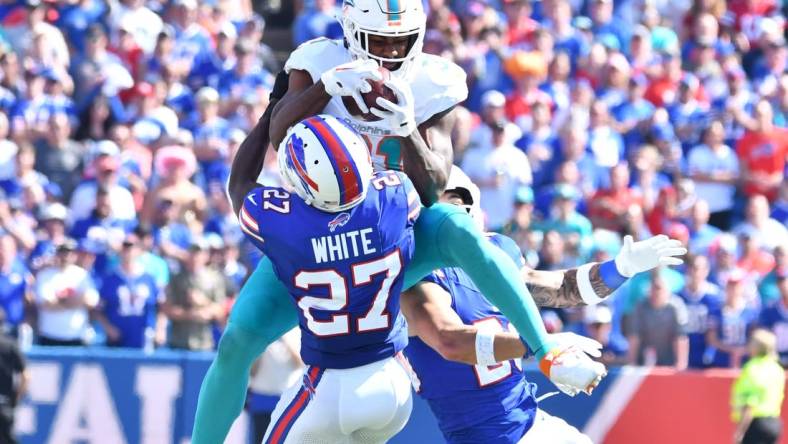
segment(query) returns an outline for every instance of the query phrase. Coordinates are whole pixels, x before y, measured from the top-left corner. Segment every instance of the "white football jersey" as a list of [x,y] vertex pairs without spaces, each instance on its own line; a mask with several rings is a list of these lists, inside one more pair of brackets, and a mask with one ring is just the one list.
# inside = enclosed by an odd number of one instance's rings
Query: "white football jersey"
[[[405,79],[411,86],[415,102],[415,121],[420,125],[435,115],[445,111],[466,99],[468,93],[465,72],[458,66],[452,62],[436,56],[422,53],[416,57]],[[369,147],[375,170],[402,170],[402,159],[400,143],[385,122],[368,122],[351,115],[345,107],[341,97],[333,97],[322,112],[346,121],[362,135]],[[292,52],[285,66],[285,71],[300,70],[308,72],[314,82],[319,81],[322,74],[333,67],[352,61],[350,52],[345,48],[342,40],[331,40],[324,38],[319,38],[304,43]]]

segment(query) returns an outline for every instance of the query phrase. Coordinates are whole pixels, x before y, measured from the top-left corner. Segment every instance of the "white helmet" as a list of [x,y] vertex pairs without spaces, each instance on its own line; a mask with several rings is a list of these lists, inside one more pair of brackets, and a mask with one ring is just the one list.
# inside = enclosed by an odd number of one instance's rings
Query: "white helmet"
[[281,175],[287,188],[294,192],[308,204],[326,212],[339,212],[349,209],[363,201],[373,174],[372,164],[367,146],[359,134],[348,125],[329,115],[318,115],[304,120],[290,128],[278,151],[278,162]]
[[461,197],[464,203],[460,206],[466,210],[476,222],[479,227],[483,229],[484,221],[484,214],[480,206],[480,190],[466,174],[463,170],[454,164],[451,169],[444,193],[451,191],[458,193]]
[[[421,53],[426,26],[426,17],[421,0],[344,0],[342,8],[342,15],[339,19],[351,53],[355,58],[376,60],[380,63],[385,62],[402,63],[395,73],[404,73],[415,57]],[[406,54],[398,58],[387,58],[373,55],[369,51],[368,39],[370,34],[385,37],[411,36]]]

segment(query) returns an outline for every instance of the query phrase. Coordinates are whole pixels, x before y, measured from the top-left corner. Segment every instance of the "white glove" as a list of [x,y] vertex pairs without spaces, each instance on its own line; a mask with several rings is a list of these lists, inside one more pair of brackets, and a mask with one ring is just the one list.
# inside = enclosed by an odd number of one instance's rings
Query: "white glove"
[[383,75],[378,71],[379,65],[373,60],[364,60],[358,59],[335,67],[323,73],[321,77],[326,93],[332,96],[349,96],[354,99],[363,114],[369,113],[369,109],[360,94],[371,92],[371,86],[368,80],[382,81]]
[[585,353],[595,358],[600,358],[602,355],[602,351],[603,345],[594,339],[573,333],[574,332],[564,332],[552,334],[549,336],[554,340],[558,347],[567,348],[575,346]]
[[550,337],[556,340],[557,346],[540,360],[540,369],[562,392],[570,396],[574,396],[581,392],[591,394],[593,390],[607,373],[605,366],[601,363],[592,360],[588,355],[586,350],[590,351],[593,356],[601,356],[601,344],[591,339],[576,335],[567,335],[558,339],[555,334]]
[[415,108],[413,94],[409,84],[403,80],[395,77],[393,77],[383,83],[395,93],[398,103],[394,103],[381,97],[377,99],[376,103],[382,110],[373,107],[370,112],[376,116],[387,121],[392,129],[393,133],[401,137],[406,137],[412,133],[417,127],[415,119]]
[[629,278],[638,273],[650,270],[662,265],[679,265],[683,263],[683,260],[674,256],[681,256],[687,254],[687,249],[683,247],[680,241],[671,239],[664,235],[659,235],[643,241],[633,242],[632,236],[628,235],[624,239],[623,247],[615,258],[615,264],[618,271],[621,275]]

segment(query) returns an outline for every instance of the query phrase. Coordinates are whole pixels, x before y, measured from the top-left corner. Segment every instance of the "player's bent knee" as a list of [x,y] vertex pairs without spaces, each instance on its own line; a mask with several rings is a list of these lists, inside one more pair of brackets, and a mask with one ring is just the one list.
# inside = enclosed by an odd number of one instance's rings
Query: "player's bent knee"
[[215,361],[217,365],[229,365],[237,363],[244,365],[250,365],[259,354],[263,352],[268,345],[262,337],[231,322],[227,326],[218,344]]

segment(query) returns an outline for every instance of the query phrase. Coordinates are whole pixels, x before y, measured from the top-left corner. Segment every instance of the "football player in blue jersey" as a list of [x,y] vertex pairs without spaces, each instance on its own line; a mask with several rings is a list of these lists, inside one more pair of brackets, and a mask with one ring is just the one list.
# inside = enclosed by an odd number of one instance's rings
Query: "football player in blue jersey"
[[[284,85],[275,86],[270,107],[245,141],[262,151],[268,145],[269,133],[274,146],[279,146],[289,128],[307,117],[322,113],[336,115],[359,131],[368,145],[376,167],[403,170],[412,181],[423,204],[432,206],[423,210],[414,228],[417,248],[405,276],[404,288],[408,288],[434,270],[448,266],[458,266],[465,270],[479,288],[508,318],[545,366],[551,380],[583,391],[598,378],[598,369],[584,354],[582,359],[574,348],[560,348],[546,333],[535,305],[520,277],[520,271],[504,253],[486,240],[467,214],[451,205],[434,204],[444,188],[452,160],[451,140],[447,130],[453,107],[468,96],[463,71],[451,62],[420,52],[427,21],[420,0],[344,0],[341,20],[345,41],[320,39],[305,43],[291,54],[285,69],[289,76]],[[192,439],[197,444],[221,442],[242,408],[249,369],[256,356],[270,343],[294,326],[299,319],[284,287],[276,284],[271,260],[263,259],[242,290],[231,315],[216,357],[202,385]],[[360,95],[371,90],[368,80],[382,80],[379,64],[391,71],[391,78],[386,84],[397,96],[397,104],[380,97],[372,110],[368,109]],[[369,120],[352,115],[344,105],[343,98],[352,97],[362,112],[371,111],[379,120]],[[561,360],[576,364],[568,373],[548,364],[563,353],[576,353],[578,360]],[[679,259],[658,256],[650,243],[642,247],[642,257],[672,265]],[[621,280],[641,270],[641,262],[613,268]],[[587,273],[578,275],[590,293],[600,280]],[[233,165],[246,163],[237,156]],[[229,186],[231,191],[236,184],[231,176]]]
[[[408,321],[409,333],[413,337],[405,352],[416,374],[414,385],[418,393],[427,400],[447,441],[451,444],[488,442],[505,443],[563,443],[570,444],[591,443],[590,439],[562,420],[537,408],[535,385],[525,380],[520,361],[526,354],[526,347],[498,309],[487,301],[466,274],[458,267],[435,271],[422,282],[404,293],[401,299],[401,308]],[[528,269],[515,242],[506,236],[489,233],[489,241],[503,250],[522,268],[523,276],[539,306],[567,307],[600,302],[619,286],[620,282],[611,278],[611,268],[618,262],[635,261],[631,248],[624,248],[614,260],[601,264],[588,264],[576,269],[561,271],[541,271]],[[480,214],[478,189],[459,168],[454,167],[441,200],[464,207],[471,214]],[[602,345],[591,339],[569,333],[550,336],[564,346],[574,347],[594,357],[600,357]],[[581,273],[602,274],[601,282],[592,288],[584,288],[574,276]],[[558,388],[571,396],[578,392],[558,384]],[[671,245],[666,237],[661,243]]]
[[278,161],[285,188],[258,186],[251,175],[245,187],[230,190],[243,232],[272,262],[275,277],[296,303],[301,331],[301,355],[306,367],[303,380],[283,394],[273,413],[264,443],[343,442],[384,442],[404,427],[411,410],[410,379],[398,356],[407,344],[406,323],[400,313],[399,302],[405,270],[414,254],[413,226],[421,210],[418,194],[404,173],[392,171],[374,172],[364,140],[351,127],[329,115],[319,115],[304,120],[292,127],[278,151]]

